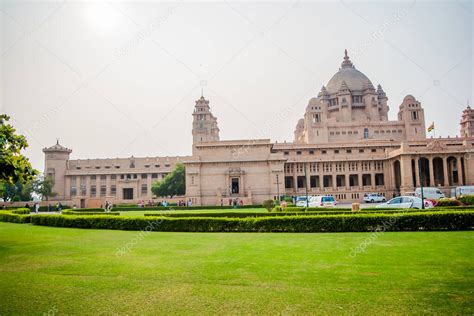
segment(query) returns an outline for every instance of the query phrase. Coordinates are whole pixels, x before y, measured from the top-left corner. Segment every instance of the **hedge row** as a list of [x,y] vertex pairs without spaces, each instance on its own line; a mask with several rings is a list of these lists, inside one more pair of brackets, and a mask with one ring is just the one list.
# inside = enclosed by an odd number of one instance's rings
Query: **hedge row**
[[[270,217],[293,216],[330,215],[346,215],[369,214],[390,214],[423,212],[437,212],[450,210],[449,208],[437,209],[413,210],[415,209],[378,209],[362,210],[355,212],[347,210],[342,210],[334,209],[328,210],[321,208],[322,209],[312,210],[304,212],[300,211],[294,212],[273,212],[269,213],[257,212],[218,212],[198,213],[194,212],[184,213],[157,212],[153,213],[145,213],[144,215],[148,217],[152,216],[159,217],[190,218],[189,217],[199,218],[203,217],[218,218],[224,217],[233,218],[260,217]],[[473,208],[460,209],[459,211],[474,210]]]
[[20,223],[20,224],[25,223],[30,223],[32,215],[27,215],[15,214],[11,212],[7,211],[0,211],[0,220],[1,222],[5,222]]
[[8,211],[12,213],[15,214],[30,214],[31,210],[28,208],[16,208]]
[[113,207],[113,211],[142,211],[144,210],[149,211],[160,210],[158,211],[169,210],[208,210],[215,209],[241,209],[258,208],[262,208],[262,205],[255,205],[231,206],[218,206],[212,205],[214,206],[171,206],[163,207],[165,206],[151,207],[144,207],[132,206],[128,207],[118,206]]
[[110,215],[117,216],[121,214],[118,212],[104,212],[104,210],[100,211],[102,212],[84,211],[77,211],[77,209],[75,209],[69,210],[71,209],[62,211],[62,214],[67,215],[89,215],[87,216],[94,215]]
[[439,211],[437,212],[414,212],[398,214],[368,214],[346,215],[296,216],[287,216],[252,218],[178,218],[162,217],[154,219],[141,217],[90,216],[37,215],[31,217],[32,223],[36,225],[59,227],[128,230],[165,231],[174,232],[363,232],[381,230],[387,231],[446,230],[469,230],[474,228],[474,211],[459,212],[455,211]]
[[[72,211],[80,213],[90,212],[93,213],[103,213],[106,211],[102,208],[82,208],[70,209],[68,208],[67,210],[70,211]],[[64,212],[66,210],[66,209],[65,208]]]

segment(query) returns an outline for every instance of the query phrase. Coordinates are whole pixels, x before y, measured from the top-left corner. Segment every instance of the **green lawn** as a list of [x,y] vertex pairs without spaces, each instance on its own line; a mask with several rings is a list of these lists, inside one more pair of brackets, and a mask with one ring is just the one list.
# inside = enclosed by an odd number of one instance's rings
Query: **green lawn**
[[256,212],[261,213],[267,213],[268,211],[263,208],[250,208],[238,209],[240,208],[232,209],[211,209],[189,210],[169,210],[171,211],[163,210],[146,210],[146,208],[142,211],[121,211],[120,214],[122,216],[144,216],[145,213],[167,214],[168,213],[214,213],[212,212],[219,213],[227,213],[231,212],[248,213],[252,213]]
[[[381,234],[364,252],[354,257],[350,256],[351,250],[369,237],[370,233],[310,234],[186,233],[151,233],[139,239],[140,232],[70,229],[43,227],[22,224],[0,223],[0,314],[104,314],[329,314],[408,314],[470,314],[474,313],[473,293],[474,289],[473,255],[474,232],[410,232]],[[130,250],[121,256],[116,256],[117,250],[126,247]]]

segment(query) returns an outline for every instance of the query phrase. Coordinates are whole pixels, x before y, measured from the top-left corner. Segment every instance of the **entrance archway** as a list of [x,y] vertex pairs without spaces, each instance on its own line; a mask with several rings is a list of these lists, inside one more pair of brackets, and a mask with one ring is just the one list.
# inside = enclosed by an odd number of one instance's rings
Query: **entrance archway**
[[459,181],[458,166],[456,157],[451,156],[447,158],[448,178],[449,181],[448,182],[450,186],[458,185]]
[[443,165],[443,159],[439,157],[435,157],[433,160],[433,165],[434,185],[437,186],[444,186],[445,184],[444,174]]
[[430,184],[430,170],[429,161],[427,158],[421,157],[423,158],[419,158],[419,163],[420,181],[420,185],[421,183],[424,187],[428,187]]
[[396,160],[394,163],[394,170],[395,188],[398,190],[400,190],[401,184],[401,170],[400,161]]

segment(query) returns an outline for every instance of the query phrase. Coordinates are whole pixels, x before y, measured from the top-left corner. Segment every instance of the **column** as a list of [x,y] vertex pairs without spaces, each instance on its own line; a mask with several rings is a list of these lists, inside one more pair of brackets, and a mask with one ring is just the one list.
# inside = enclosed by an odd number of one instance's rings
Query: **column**
[[431,186],[436,186],[434,177],[433,158],[431,157],[429,157],[429,174],[430,180],[428,185]]
[[296,193],[298,192],[297,173],[297,165],[295,162],[293,165],[293,183],[294,187],[293,191]]
[[415,186],[415,189],[417,186],[421,186],[420,176],[419,161],[419,160],[416,156],[415,158],[415,176],[416,182],[414,186]]
[[311,163],[305,163],[305,167],[304,165],[306,172],[306,180],[305,178],[306,184],[306,188],[308,189],[308,193],[311,189],[310,182],[311,173],[310,172],[309,164]]
[[151,175],[149,172],[147,175],[147,196],[150,200],[152,197],[152,190],[151,192],[152,182]]
[[459,185],[464,185],[463,169],[462,160],[461,161],[462,156],[461,156],[457,158],[458,174],[459,181]]
[[400,159],[400,172],[401,184],[400,189],[402,192],[407,190],[410,186],[411,171],[411,160],[410,156],[402,156]]
[[444,186],[447,187],[449,186],[449,176],[448,172],[447,157],[444,157],[443,160],[443,170],[444,182]]
[[107,175],[106,176],[106,192],[105,196],[107,197],[111,196],[111,175],[109,174]]

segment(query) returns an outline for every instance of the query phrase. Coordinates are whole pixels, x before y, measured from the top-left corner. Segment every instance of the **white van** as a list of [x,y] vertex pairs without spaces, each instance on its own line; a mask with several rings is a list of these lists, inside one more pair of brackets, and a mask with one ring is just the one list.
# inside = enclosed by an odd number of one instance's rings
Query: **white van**
[[[436,199],[445,198],[445,196],[440,190],[440,189],[433,187],[423,187],[423,198],[426,199]],[[416,188],[415,192],[415,196],[421,198],[421,188]]]
[[474,195],[474,186],[460,186],[455,188],[455,197],[457,197],[465,195]]

